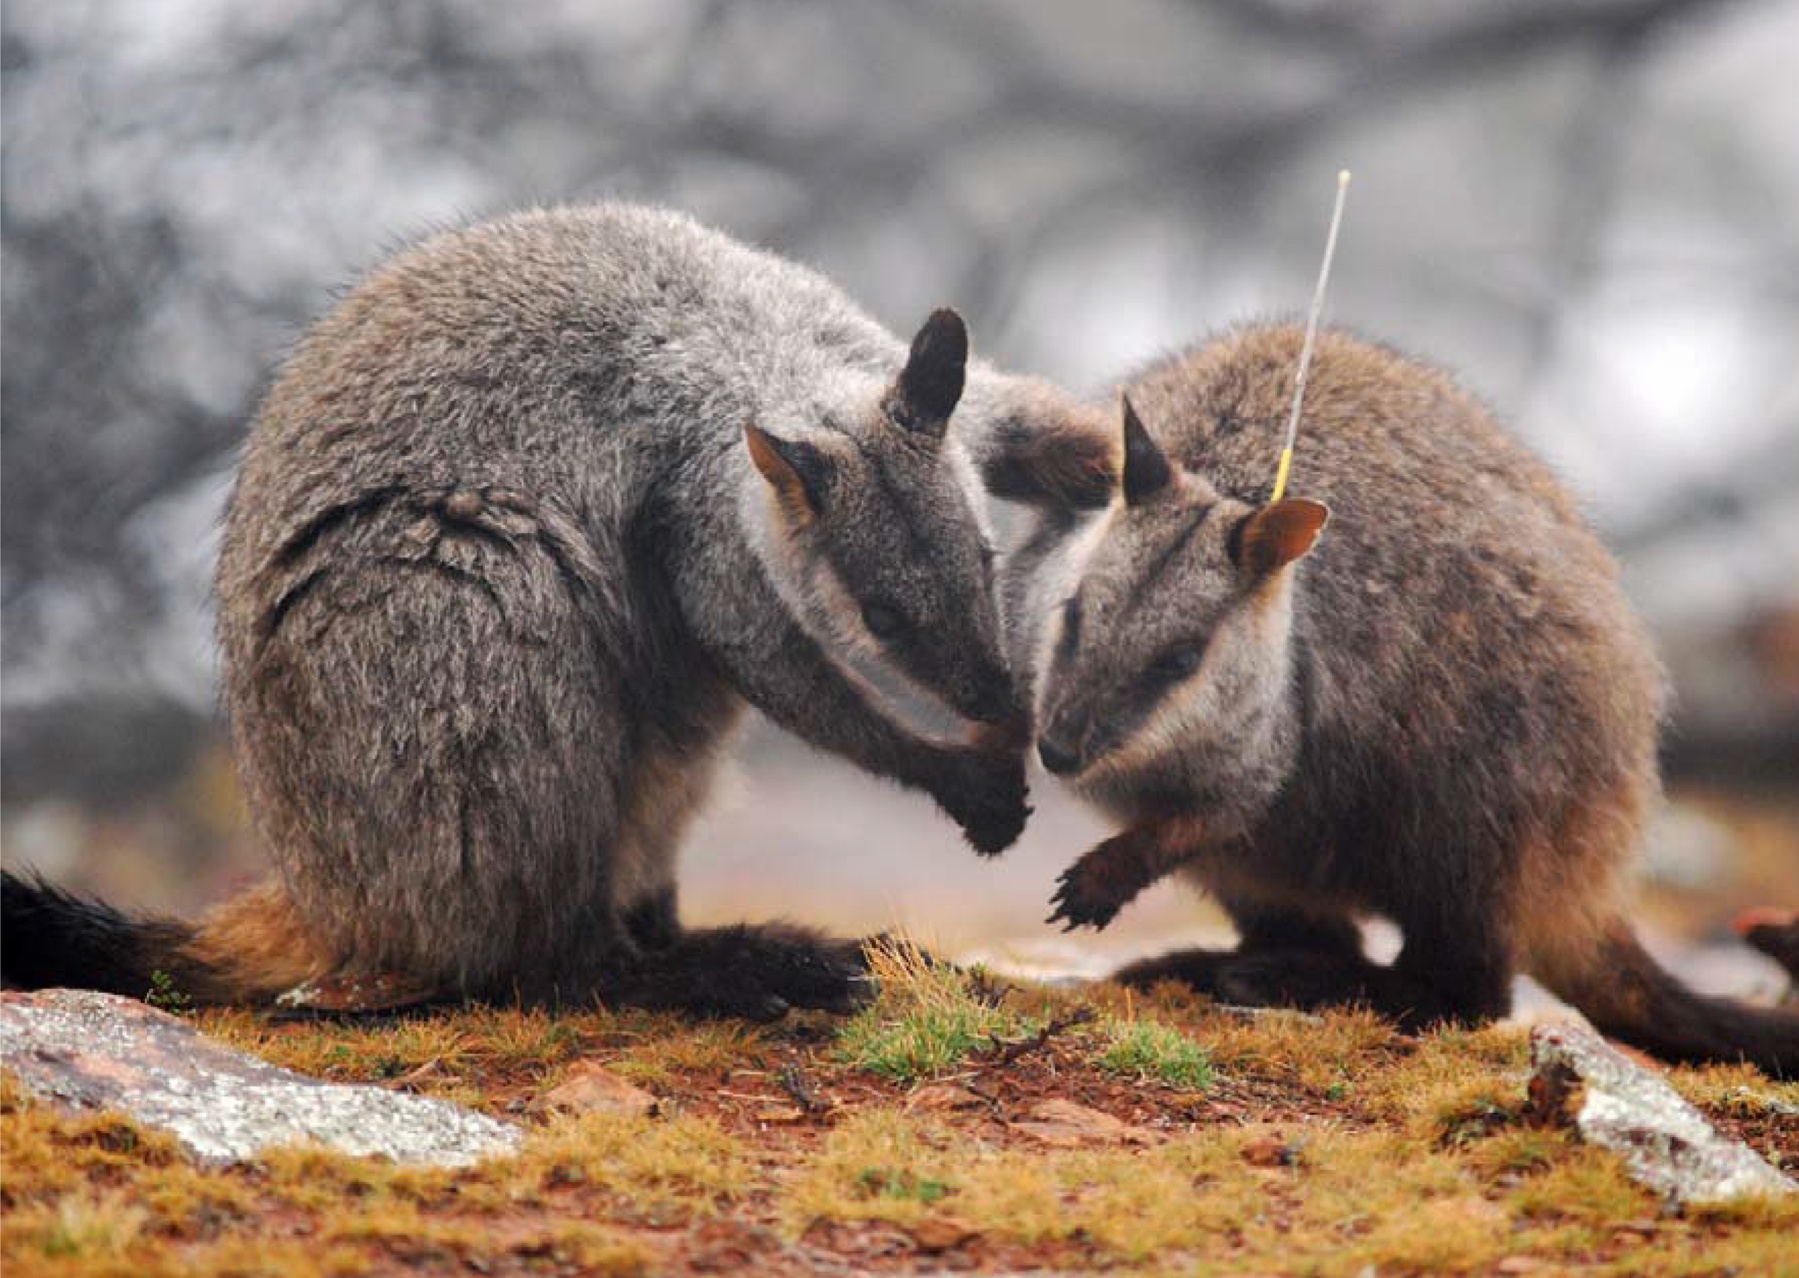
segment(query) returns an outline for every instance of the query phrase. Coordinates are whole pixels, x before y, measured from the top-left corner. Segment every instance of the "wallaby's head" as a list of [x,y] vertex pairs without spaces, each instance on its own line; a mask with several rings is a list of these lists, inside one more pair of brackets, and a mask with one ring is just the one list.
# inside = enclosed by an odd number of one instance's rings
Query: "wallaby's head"
[[866,654],[969,718],[997,723],[1018,710],[1013,681],[1003,658],[992,581],[992,550],[976,499],[979,485],[966,454],[946,433],[963,388],[968,354],[968,331],[954,311],[939,310],[919,329],[904,363],[889,380],[856,378],[832,391],[821,420],[799,433],[772,423],[751,423],[744,434],[748,454],[769,488],[761,513],[763,560],[781,594],[808,632],[832,648]]
[[1292,582],[1296,562],[1310,550],[1328,515],[1323,504],[1294,497],[1257,508],[1225,496],[1165,454],[1125,400],[1121,481],[1110,509],[1087,533],[1072,562],[1077,579],[1044,629],[1038,681],[1039,754],[1050,771],[1079,780],[1124,774],[1171,751],[1198,744],[1227,773],[1238,763],[1254,768],[1266,761],[1234,755],[1266,750],[1288,688]]

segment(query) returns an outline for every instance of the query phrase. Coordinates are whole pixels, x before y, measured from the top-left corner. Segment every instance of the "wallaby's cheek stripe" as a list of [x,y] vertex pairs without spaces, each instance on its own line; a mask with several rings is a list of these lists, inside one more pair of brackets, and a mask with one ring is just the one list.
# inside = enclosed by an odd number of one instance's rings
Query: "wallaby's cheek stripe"
[[861,617],[861,609],[832,565],[822,561],[814,577],[819,610],[829,619],[830,635],[821,647],[832,663],[852,677],[873,700],[884,716],[915,731],[926,732],[929,725],[918,723],[916,711],[891,697],[877,679],[866,677],[858,665],[917,694],[939,710],[960,719],[939,693],[923,684],[892,659],[885,646],[869,632]]

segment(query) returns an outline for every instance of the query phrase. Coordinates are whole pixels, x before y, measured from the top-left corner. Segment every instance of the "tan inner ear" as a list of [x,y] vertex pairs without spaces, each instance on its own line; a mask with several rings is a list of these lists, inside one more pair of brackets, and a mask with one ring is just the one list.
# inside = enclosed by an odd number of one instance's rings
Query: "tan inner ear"
[[752,423],[745,423],[745,439],[752,461],[771,486],[782,505],[792,518],[800,522],[810,521],[814,513],[805,485],[798,473],[776,447],[771,437]]
[[1243,531],[1240,554],[1242,566],[1259,576],[1269,574],[1302,557],[1311,550],[1329,517],[1328,508],[1322,503],[1307,498],[1288,498],[1264,507],[1252,516]]

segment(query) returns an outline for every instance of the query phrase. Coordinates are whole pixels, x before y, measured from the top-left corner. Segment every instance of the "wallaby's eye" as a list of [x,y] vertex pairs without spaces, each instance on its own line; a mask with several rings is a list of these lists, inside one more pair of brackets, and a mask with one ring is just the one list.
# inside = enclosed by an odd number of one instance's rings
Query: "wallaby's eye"
[[990,571],[995,563],[997,556],[997,552],[993,546],[983,541],[979,546],[979,555],[984,568]]
[[862,612],[863,621],[869,632],[878,639],[889,640],[899,635],[905,627],[904,619],[898,611],[889,605],[877,602],[864,605]]
[[1164,684],[1176,682],[1193,674],[1199,667],[1204,652],[1197,644],[1171,650],[1158,659],[1151,667],[1150,674],[1155,682]]

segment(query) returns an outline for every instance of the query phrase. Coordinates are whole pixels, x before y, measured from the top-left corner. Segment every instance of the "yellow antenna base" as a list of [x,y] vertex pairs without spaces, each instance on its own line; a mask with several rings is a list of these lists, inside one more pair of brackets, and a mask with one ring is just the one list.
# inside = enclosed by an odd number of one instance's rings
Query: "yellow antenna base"
[[1270,503],[1277,502],[1282,499],[1287,483],[1295,449],[1290,446],[1283,450],[1280,458],[1277,475],[1272,494],[1270,498]]

